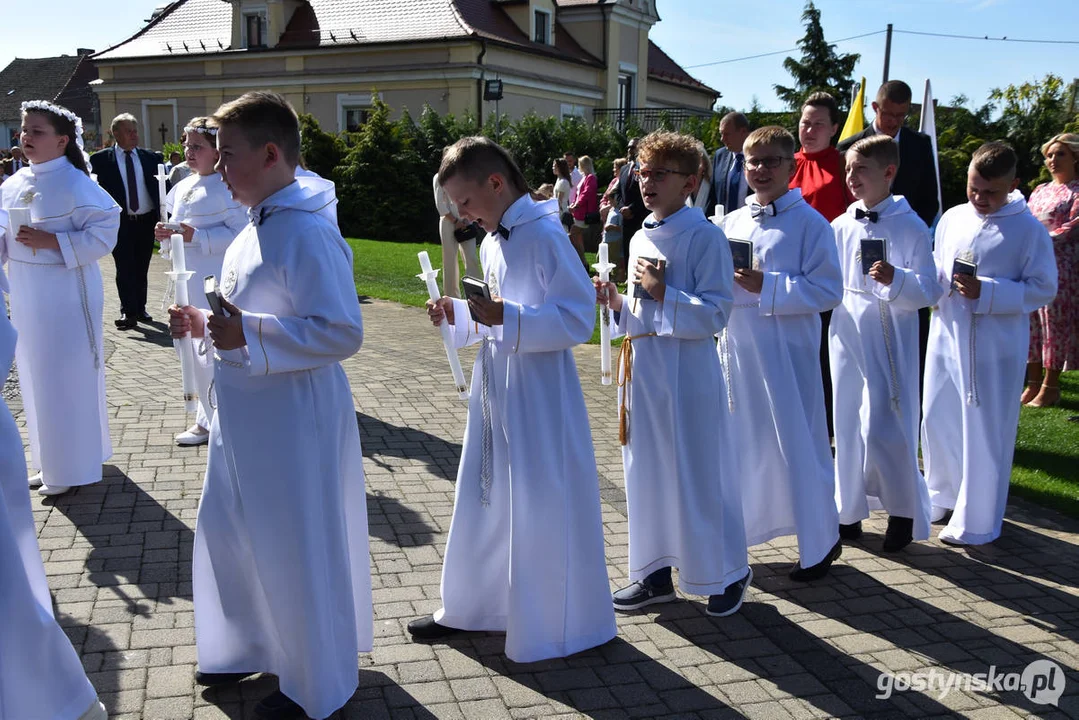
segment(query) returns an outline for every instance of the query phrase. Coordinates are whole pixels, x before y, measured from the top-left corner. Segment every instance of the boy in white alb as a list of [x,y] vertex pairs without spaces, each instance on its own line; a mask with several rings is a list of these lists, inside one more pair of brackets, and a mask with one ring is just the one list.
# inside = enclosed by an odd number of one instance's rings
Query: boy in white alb
[[786,130],[771,125],[752,132],[744,143],[746,178],[754,193],[744,206],[724,219],[723,228],[728,238],[752,242],[752,267],[735,269],[734,308],[718,350],[729,379],[727,404],[733,418],[729,453],[738,465],[748,546],[757,545],[785,535],[797,535],[800,559],[789,574],[796,582],[822,578],[841,551],[834,494],[834,481],[819,360],[821,312],[834,308],[842,298],[842,284],[833,231],[827,220],[804,201],[799,189],[787,189],[794,172],[794,139]]
[[207,471],[198,513],[193,558],[193,587],[199,685],[227,684],[261,671],[279,676],[280,689],[259,702],[256,718],[328,717],[345,704],[358,686],[357,653],[370,650],[373,635],[365,490],[360,441],[348,379],[340,363],[358,351],[363,339],[362,321],[353,280],[351,252],[334,223],[334,191],[331,182],[306,184],[294,178],[299,151],[299,127],[295,111],[281,96],[254,91],[220,107],[215,114],[220,173],[236,200],[248,208],[250,221],[226,250],[222,270],[223,314],[207,315],[191,306],[170,309],[173,337],[191,332],[211,356],[218,408],[211,422]]
[[[0,401],[0,616],[4,625],[0,633],[0,719],[47,718],[51,720],[105,720],[107,715],[86,675],[81,662],[71,643],[54,618],[52,602],[38,545],[30,499],[26,489],[27,473],[22,442],[17,426],[6,404]],[[0,384],[7,379],[15,353],[16,332],[4,312],[0,312]],[[0,240],[6,233],[8,214],[0,209]],[[0,268],[0,292],[6,294],[9,290],[6,276]]]
[[922,435],[924,466],[935,520],[942,519],[948,510],[955,510],[939,538],[948,544],[973,545],[991,542],[1000,535],[1007,500],[1020,406],[1014,395],[1023,385],[1029,334],[1029,313],[1053,300],[1057,289],[1057,268],[1051,240],[1043,225],[1031,214],[1017,186],[1015,151],[1003,142],[989,142],[975,151],[968,170],[967,191],[969,202],[946,211],[937,226],[934,254],[939,281],[945,292],[932,316],[926,365]]
[[461,630],[506,632],[505,655],[519,663],[565,656],[608,642],[616,632],[606,567],[597,473],[587,413],[571,348],[590,339],[595,321],[595,292],[562,228],[556,201],[534,202],[522,173],[505,150],[486,138],[464,138],[445,150],[438,178],[464,219],[478,223],[489,232],[481,247],[481,260],[492,300],[470,297],[468,301],[445,297],[427,304],[433,324],[451,323],[459,347],[482,341],[473,371],[469,411],[442,576],[442,608],[432,615],[411,622],[407,628],[415,640],[432,640]]
[[835,436],[835,494],[842,538],[855,539],[861,535],[861,521],[869,517],[869,497],[878,501],[890,515],[882,549],[896,553],[913,540],[928,539],[930,519],[928,490],[918,465],[919,382],[918,309],[932,305],[940,295],[927,227],[902,196],[892,196],[890,189],[899,164],[898,145],[887,135],[877,135],[859,140],[847,152],[847,186],[857,200],[844,214],[832,221],[844,280],[844,300],[832,315],[829,333]]
[[[630,242],[631,285],[628,294],[620,296],[614,283],[595,280],[598,301],[612,308],[612,335],[624,335],[620,360],[620,439],[622,443],[629,521],[629,585],[613,594],[614,609],[627,612],[676,598],[670,568],[679,569],[679,585],[685,593],[709,596],[706,613],[720,617],[735,613],[741,605],[751,581],[738,481],[722,447],[727,428],[726,409],[715,400],[724,395],[724,381],[713,338],[727,323],[733,296],[733,266],[725,234],[705,218],[702,210],[685,204],[698,185],[700,155],[695,139],[666,131],[648,135],[638,144],[639,180],[645,206],[652,212]],[[653,299],[636,298],[635,285]]]

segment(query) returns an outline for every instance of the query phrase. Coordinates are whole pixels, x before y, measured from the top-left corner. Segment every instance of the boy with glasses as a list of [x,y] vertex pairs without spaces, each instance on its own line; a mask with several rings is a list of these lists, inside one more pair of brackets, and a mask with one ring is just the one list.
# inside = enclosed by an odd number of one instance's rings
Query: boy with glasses
[[783,128],[772,126],[753,131],[745,142],[746,178],[753,191],[745,206],[725,219],[724,229],[730,239],[752,242],[749,266],[735,269],[734,309],[719,348],[728,383],[728,409],[734,418],[731,447],[739,461],[745,526],[750,547],[790,534],[797,535],[800,559],[789,574],[794,581],[808,581],[823,577],[840,553],[832,460],[828,441],[823,390],[819,361],[820,313],[835,307],[842,299],[842,281],[833,231],[827,220],[805,202],[799,189],[787,189],[794,172],[794,138]]
[[686,199],[698,188],[700,152],[693,137],[659,131],[644,138],[639,147],[640,164],[635,173],[649,214],[630,245],[631,291],[620,296],[614,284],[596,279],[597,301],[612,308],[612,333],[626,336],[621,348],[619,434],[622,445],[629,520],[629,585],[613,594],[614,609],[625,612],[676,599],[670,567],[678,567],[682,592],[709,596],[706,613],[724,617],[739,610],[751,581],[738,486],[721,449],[727,420],[716,399],[723,395],[724,381],[712,338],[725,327],[732,303],[732,258],[723,231],[708,221],[700,208],[685,206]]

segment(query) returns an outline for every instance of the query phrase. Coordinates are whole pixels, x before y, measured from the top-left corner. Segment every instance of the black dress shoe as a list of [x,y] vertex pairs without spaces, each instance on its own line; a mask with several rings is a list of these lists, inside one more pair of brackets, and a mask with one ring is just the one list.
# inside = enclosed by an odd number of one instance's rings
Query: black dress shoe
[[885,552],[897,552],[903,549],[913,541],[913,519],[894,516],[890,516],[882,548]]
[[287,720],[302,719],[308,717],[302,707],[289,698],[279,690],[260,701],[254,709],[254,717],[260,720]]
[[435,639],[461,632],[459,629],[446,626],[438,623],[434,620],[433,615],[430,615],[410,622],[407,627],[408,631],[414,640],[424,640]]
[[147,323],[151,323],[154,319],[144,310],[137,314],[137,318],[138,322]]
[[796,563],[794,567],[789,574],[791,580],[799,582],[806,582],[823,578],[828,572],[831,565],[836,559],[840,557],[842,550],[841,542],[837,542],[827,554],[823,560],[808,568],[802,568],[800,563]]
[[199,685],[209,687],[213,687],[228,684],[238,683],[238,682],[257,673],[204,673],[196,670],[194,680]]
[[850,524],[839,524],[839,534],[840,538],[848,540],[855,540],[861,537],[862,533],[862,526],[860,521]]
[[133,316],[122,314],[114,323],[117,328],[123,330],[136,328],[137,323],[136,319]]

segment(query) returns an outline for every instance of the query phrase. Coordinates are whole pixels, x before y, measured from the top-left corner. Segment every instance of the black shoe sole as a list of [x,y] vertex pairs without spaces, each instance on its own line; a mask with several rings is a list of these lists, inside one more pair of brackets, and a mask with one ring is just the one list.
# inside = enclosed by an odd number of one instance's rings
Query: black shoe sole
[[807,582],[820,579],[826,576],[833,562],[841,556],[842,550],[842,546],[841,542],[837,542],[822,561],[811,567],[802,569],[800,565],[796,565],[794,569],[788,575],[792,581],[801,582]]
[[841,539],[848,540],[857,540],[862,536],[863,532],[860,521],[849,525],[839,525],[839,535]]
[[890,553],[899,552],[913,542],[913,537],[897,538],[890,538],[886,535],[885,539],[882,545],[882,550]]
[[215,687],[230,684],[238,683],[243,680],[256,674],[257,673],[207,673],[195,672],[195,684],[205,687]]
[[412,622],[407,629],[413,640],[435,640],[459,633],[464,631],[459,629],[441,625],[433,621],[414,628]]

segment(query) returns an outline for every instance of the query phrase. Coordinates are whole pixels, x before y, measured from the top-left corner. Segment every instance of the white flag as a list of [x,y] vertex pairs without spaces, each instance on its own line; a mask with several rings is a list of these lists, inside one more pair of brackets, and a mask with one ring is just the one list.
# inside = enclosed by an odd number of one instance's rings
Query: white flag
[[943,210],[941,188],[937,136],[935,124],[935,110],[932,96],[930,79],[926,79],[922,106],[919,131],[929,136],[931,142],[934,166],[937,184],[938,208],[935,220],[941,216]]

